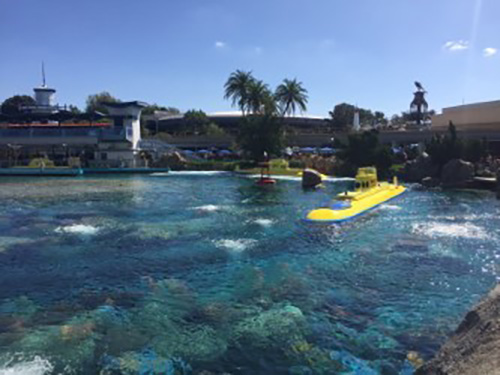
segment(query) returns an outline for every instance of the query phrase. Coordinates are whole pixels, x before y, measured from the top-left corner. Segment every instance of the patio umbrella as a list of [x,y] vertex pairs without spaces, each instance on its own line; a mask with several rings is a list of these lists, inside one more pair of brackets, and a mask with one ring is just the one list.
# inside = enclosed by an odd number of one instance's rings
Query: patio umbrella
[[205,149],[201,149],[203,150],[198,150],[197,153],[200,154],[207,154],[211,153],[211,152]]
[[315,151],[315,149],[311,147],[303,147],[305,148],[301,148],[300,151],[306,153],[311,153]]
[[222,150],[218,151],[218,154],[221,155],[228,155],[232,154],[232,152],[228,150]]
[[320,153],[327,154],[329,153],[333,153],[334,151],[334,149],[330,147],[324,147],[320,149]]

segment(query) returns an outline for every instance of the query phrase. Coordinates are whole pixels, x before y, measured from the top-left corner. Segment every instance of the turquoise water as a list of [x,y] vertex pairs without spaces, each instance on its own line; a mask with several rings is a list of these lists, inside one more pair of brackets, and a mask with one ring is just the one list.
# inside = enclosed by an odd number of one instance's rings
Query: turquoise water
[[412,367],[405,357],[414,350],[424,359],[430,358],[458,324],[466,311],[496,283],[499,277],[500,205],[490,193],[428,192],[413,187],[403,197],[384,205],[354,222],[342,226],[312,225],[300,220],[308,210],[322,204],[351,183],[344,181],[329,181],[323,191],[303,192],[298,180],[280,180],[274,188],[257,188],[251,179],[225,174],[202,174],[174,173],[162,176],[63,179],[3,180],[0,188],[0,373],[15,374],[322,374],[412,374]]

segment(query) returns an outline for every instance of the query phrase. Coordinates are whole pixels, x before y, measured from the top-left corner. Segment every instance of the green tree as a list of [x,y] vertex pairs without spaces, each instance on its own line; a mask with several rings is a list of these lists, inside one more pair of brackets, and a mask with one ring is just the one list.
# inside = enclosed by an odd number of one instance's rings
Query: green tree
[[384,178],[388,176],[390,168],[393,162],[393,157],[390,147],[379,143],[378,132],[373,130],[357,134],[351,134],[348,138],[348,143],[342,152],[339,153],[339,157],[344,161],[345,168],[342,172],[349,175],[354,175],[359,167],[375,166],[380,177]]
[[438,165],[441,168],[448,162],[453,159],[463,159],[472,162],[477,162],[487,154],[487,141],[471,140],[463,140],[458,136],[455,125],[450,121],[447,135],[435,135],[426,145],[426,151],[430,156],[434,164]]
[[16,115],[22,113],[21,107],[26,106],[35,106],[36,104],[35,100],[31,96],[23,95],[15,95],[5,100],[2,104],[0,108],[2,114],[9,115]]
[[253,79],[248,85],[247,92],[246,105],[248,113],[256,115],[260,115],[271,112],[275,112],[277,107],[276,102],[270,90],[268,85],[263,82],[264,81]]
[[384,113],[380,111],[375,111],[374,114],[374,119],[377,124],[384,124],[384,125],[388,123],[388,121]]
[[195,109],[187,111],[184,115],[184,120],[185,126],[187,131],[196,134],[202,134],[206,132],[206,129],[210,123],[210,120],[206,114],[206,113],[201,110],[193,110]]
[[82,113],[80,109],[76,106],[72,105],[69,105],[68,110],[70,112],[75,115],[78,115]]
[[296,110],[298,109],[302,112],[307,111],[307,105],[308,99],[307,90],[303,86],[302,82],[300,82],[295,79],[292,80],[286,79],[277,88],[275,94],[275,98],[278,104],[282,116],[295,114]]
[[224,99],[231,99],[233,107],[237,104],[244,116],[246,111],[248,103],[249,91],[249,87],[255,80],[251,72],[246,72],[241,70],[237,70],[231,74],[224,86],[225,90]]
[[279,155],[283,147],[283,143],[284,137],[282,129],[282,123],[276,116],[267,114],[257,115],[248,116],[242,119],[241,129],[237,138],[237,142],[240,148],[246,152],[253,160],[257,161],[262,160],[265,152],[270,156]]
[[96,94],[88,96],[86,103],[86,112],[89,113],[96,112],[96,111],[101,113],[108,114],[108,110],[102,103],[116,103],[121,101],[113,96],[108,92],[103,90],[103,92]]
[[256,161],[261,160],[264,154],[273,155],[279,155],[282,151],[284,135],[282,121],[277,117],[296,112],[297,108],[301,110],[306,110],[307,100],[307,91],[299,81],[286,79],[279,85],[274,94],[266,83],[253,77],[251,73],[238,70],[231,74],[225,85],[225,99],[231,99],[233,105],[238,105],[243,115],[237,141],[240,148]]
[[221,136],[225,135],[225,131],[215,123],[212,122],[208,124],[204,130],[206,135],[215,136]]
[[166,112],[169,114],[176,115],[180,114],[180,110],[178,108],[161,106],[157,104],[151,104],[153,105],[149,105],[142,110],[142,115],[149,115],[154,114],[155,111],[159,111]]
[[330,121],[333,127],[339,129],[346,129],[353,125],[354,114],[356,110],[356,107],[350,104],[342,103],[335,106],[333,111],[329,112],[331,119]]

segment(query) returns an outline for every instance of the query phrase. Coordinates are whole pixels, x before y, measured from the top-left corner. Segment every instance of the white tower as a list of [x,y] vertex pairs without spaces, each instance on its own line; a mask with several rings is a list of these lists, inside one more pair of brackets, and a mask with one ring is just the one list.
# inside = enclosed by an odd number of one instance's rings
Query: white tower
[[108,103],[103,103],[108,110],[110,115],[114,120],[114,127],[124,127],[126,139],[132,144],[132,150],[138,150],[138,144],[141,139],[140,116],[142,109],[147,106],[147,104],[139,101],[134,101],[130,102]]
[[44,110],[51,111],[55,104],[54,99],[55,101],[55,95],[56,89],[48,88],[46,84],[44,65],[42,62],[42,85],[39,87],[33,89],[35,93],[34,97],[37,104],[37,110]]
[[356,109],[354,114],[353,123],[353,131],[358,132],[360,129],[360,114],[358,109]]

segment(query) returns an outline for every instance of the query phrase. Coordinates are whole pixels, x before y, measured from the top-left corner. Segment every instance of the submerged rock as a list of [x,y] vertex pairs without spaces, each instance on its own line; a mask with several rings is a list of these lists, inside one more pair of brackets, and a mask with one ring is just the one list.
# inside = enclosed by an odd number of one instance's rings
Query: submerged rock
[[294,339],[302,337],[305,320],[304,316],[299,308],[291,305],[285,305],[285,306],[272,309],[261,313],[256,316],[245,319],[236,325],[233,334],[233,339],[239,344],[247,345],[259,348],[267,348],[276,344],[280,345],[291,342]]
[[101,368],[100,375],[134,375],[138,374],[159,375],[186,375],[191,374],[191,367],[181,359],[177,358],[169,359],[164,358],[158,355],[152,350],[145,350],[142,352],[127,352],[118,357],[106,355],[101,359]]
[[181,357],[193,362],[206,362],[215,360],[226,352],[227,348],[227,344],[225,340],[217,334],[215,330],[207,326],[199,325],[191,328],[185,327],[165,336],[161,335],[153,340],[152,346],[158,354],[164,357]]
[[498,285],[488,296],[466,315],[464,319],[448,342],[443,346],[434,358],[416,371],[416,375],[496,375],[500,374],[500,285]]

